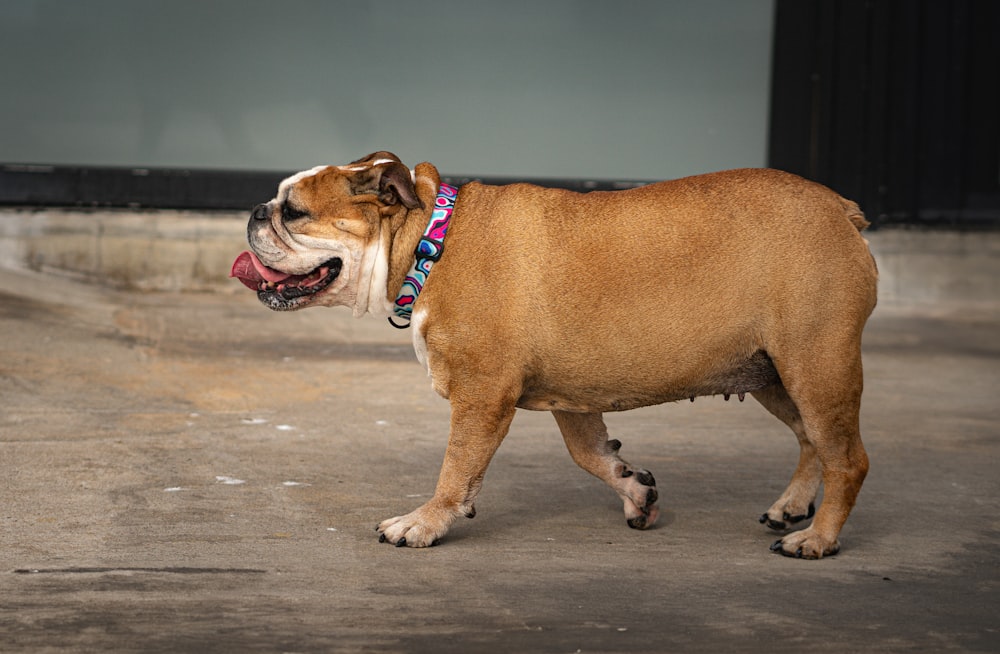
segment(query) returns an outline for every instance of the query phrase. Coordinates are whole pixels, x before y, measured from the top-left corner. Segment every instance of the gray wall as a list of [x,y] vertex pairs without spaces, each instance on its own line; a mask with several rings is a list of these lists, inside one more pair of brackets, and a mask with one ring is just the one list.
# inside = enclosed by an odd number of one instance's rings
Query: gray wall
[[571,0],[496,2],[435,0],[362,2],[205,0],[1,0],[0,13],[0,162],[65,164],[269,169],[299,169],[321,163],[343,163],[377,149],[392,149],[410,164],[429,159],[445,172],[464,174],[626,178],[667,178],[716,169],[765,165],[773,0]]

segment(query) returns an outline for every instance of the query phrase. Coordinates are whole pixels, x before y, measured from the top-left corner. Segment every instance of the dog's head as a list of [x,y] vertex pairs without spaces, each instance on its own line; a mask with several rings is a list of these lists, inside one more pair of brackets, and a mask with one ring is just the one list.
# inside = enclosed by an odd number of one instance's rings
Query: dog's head
[[242,253],[233,264],[231,275],[258,293],[260,301],[273,310],[292,310],[310,306],[346,305],[352,307],[356,316],[369,311],[380,314],[389,311],[385,293],[392,229],[385,228],[385,224],[413,209],[423,209],[424,205],[417,194],[413,173],[392,153],[378,152],[345,166],[320,166],[294,175],[281,182],[275,198],[253,209],[247,228],[250,251]]

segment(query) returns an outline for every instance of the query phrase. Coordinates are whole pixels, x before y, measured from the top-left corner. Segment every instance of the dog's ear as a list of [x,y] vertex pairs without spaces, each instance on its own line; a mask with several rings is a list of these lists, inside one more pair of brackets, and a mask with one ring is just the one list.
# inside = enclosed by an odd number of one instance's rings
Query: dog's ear
[[411,171],[403,163],[395,162],[389,164],[385,164],[375,167],[383,169],[379,181],[379,200],[385,204],[390,205],[400,202],[408,209],[425,207],[417,195]]
[[378,162],[387,161],[394,161],[402,164],[402,160],[395,154],[387,151],[379,151],[368,155],[349,164],[352,166],[363,164],[373,165]]
[[358,165],[352,177],[352,190],[355,194],[374,193],[382,204],[393,205],[400,203],[408,209],[424,208],[423,202],[418,198],[410,170],[393,154],[382,151],[374,153],[349,165],[351,169]]

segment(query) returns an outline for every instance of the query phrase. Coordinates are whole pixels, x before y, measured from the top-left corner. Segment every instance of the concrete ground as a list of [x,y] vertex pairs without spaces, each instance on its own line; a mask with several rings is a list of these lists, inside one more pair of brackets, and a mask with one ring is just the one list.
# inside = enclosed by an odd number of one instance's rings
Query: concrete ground
[[656,473],[663,511],[658,528],[643,533],[627,529],[618,498],[571,462],[549,414],[521,412],[489,471],[474,520],[458,522],[439,547],[418,551],[379,544],[373,526],[424,502],[433,490],[447,435],[448,405],[433,393],[403,334],[374,319],[354,320],[344,310],[316,309],[290,314],[270,313],[248,293],[117,290],[50,272],[9,269],[0,294],[0,652],[236,652],[823,652],[1000,651],[1000,318],[992,296],[971,311],[893,305],[876,310],[865,339],[866,389],[861,426],[873,468],[841,537],[842,553],[820,561],[789,560],[767,550],[776,537],[756,520],[783,490],[797,458],[794,436],[753,402],[707,398],[608,416],[609,431],[623,442],[623,457]]

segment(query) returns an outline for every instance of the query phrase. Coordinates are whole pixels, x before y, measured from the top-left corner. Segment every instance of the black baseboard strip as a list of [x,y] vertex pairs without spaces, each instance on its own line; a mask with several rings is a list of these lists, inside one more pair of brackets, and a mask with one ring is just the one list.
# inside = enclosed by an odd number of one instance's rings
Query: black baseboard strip
[[[204,211],[249,211],[252,207],[273,197],[279,182],[296,171],[267,171],[34,165],[9,164],[0,166],[0,206],[155,209],[174,209]],[[968,230],[1000,230],[1000,204],[992,199],[979,208],[923,209],[915,214],[901,213],[868,217],[874,227],[905,227]],[[494,185],[524,182],[581,192],[634,188],[650,182],[641,180],[610,180],[444,175],[442,181],[457,186],[474,180]]]

